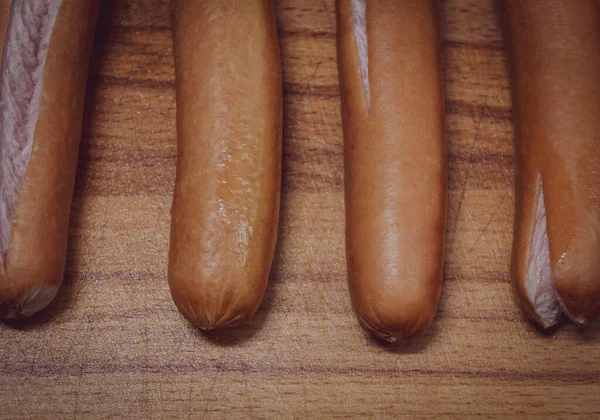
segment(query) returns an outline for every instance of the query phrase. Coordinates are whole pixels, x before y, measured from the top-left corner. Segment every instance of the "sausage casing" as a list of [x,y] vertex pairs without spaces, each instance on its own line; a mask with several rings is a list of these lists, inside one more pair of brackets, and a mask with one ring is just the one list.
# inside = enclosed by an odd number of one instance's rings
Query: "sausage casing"
[[577,323],[584,324],[597,318],[600,308],[600,13],[596,0],[508,0],[497,2],[503,15],[512,77],[517,162],[515,227],[512,260],[512,277],[515,290],[526,313],[545,328],[554,325],[564,312]]
[[89,61],[99,5],[99,1],[59,0],[0,0],[0,44],[3,48],[0,78],[0,318],[14,318],[31,315],[48,305],[55,296],[63,279],[68,233],[68,226],[81,129],[83,108]]
[[176,71],[178,158],[172,217],[169,259],[169,285],[174,302],[185,317],[198,327],[206,330],[238,324],[252,316],[259,306],[264,294],[273,257],[278,222],[280,193],[282,116],[281,73],[274,9],[270,0],[172,0],[172,14]]
[[447,173],[440,41],[436,1],[380,0],[337,1],[338,60],[344,134],[346,229],[346,254],[351,298],[360,323],[375,335],[389,341],[408,338],[422,331],[434,318],[441,289],[445,244]]

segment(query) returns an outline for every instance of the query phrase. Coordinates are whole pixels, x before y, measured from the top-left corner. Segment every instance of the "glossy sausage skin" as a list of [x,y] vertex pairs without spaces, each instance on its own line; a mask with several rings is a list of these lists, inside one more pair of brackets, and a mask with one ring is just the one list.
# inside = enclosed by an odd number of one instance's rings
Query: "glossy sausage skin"
[[55,296],[62,282],[66,255],[69,219],[81,129],[83,108],[89,61],[98,11],[99,1],[59,0],[0,0],[0,44],[3,51],[0,80],[0,318],[17,318],[31,315],[47,306]]
[[[346,254],[351,298],[360,323],[375,336],[391,342],[408,338],[417,334],[430,324],[435,314],[441,290],[445,244],[447,173],[440,42],[436,1],[383,0],[349,1],[339,0],[337,4],[338,58],[344,134],[346,231]],[[366,47],[358,45],[355,24],[362,22],[360,7],[364,9]]]
[[594,320],[600,312],[600,12],[597,0],[507,0],[498,2],[504,21],[512,78],[517,162],[516,193],[516,211],[512,263],[513,283],[521,304],[529,316],[544,327],[554,326],[563,312],[580,325]]
[[169,283],[173,300],[183,315],[196,326],[204,330],[236,325],[251,317],[259,306],[264,294],[274,253],[279,211],[281,164],[282,89],[280,62],[274,11],[271,0],[173,0],[171,4],[176,68],[178,159],[173,206],[169,258]]

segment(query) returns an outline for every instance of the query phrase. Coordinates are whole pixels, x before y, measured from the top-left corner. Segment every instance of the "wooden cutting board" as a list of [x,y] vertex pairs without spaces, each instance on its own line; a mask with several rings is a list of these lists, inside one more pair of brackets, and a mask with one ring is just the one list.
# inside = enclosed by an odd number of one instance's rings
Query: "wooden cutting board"
[[257,316],[245,327],[209,335],[200,334],[181,317],[171,301],[166,280],[170,206],[176,160],[174,78],[168,4],[166,0],[108,0],[103,5],[89,80],[84,128],[70,228],[67,270],[63,288],[49,309],[28,323],[0,325],[0,418],[253,418],[378,417],[437,418],[443,415],[466,417],[590,418],[600,416],[600,323],[580,331],[567,322],[544,334],[525,320],[513,297],[508,273],[512,233],[514,167],[509,84],[501,39],[492,0],[448,0],[443,3],[444,62],[450,174],[449,217],[445,282],[437,318],[425,335],[409,344],[391,346],[375,341],[359,327],[353,315],[347,290],[344,253],[342,136],[335,50],[334,0],[277,0],[285,96],[282,210],[277,250],[267,293]]

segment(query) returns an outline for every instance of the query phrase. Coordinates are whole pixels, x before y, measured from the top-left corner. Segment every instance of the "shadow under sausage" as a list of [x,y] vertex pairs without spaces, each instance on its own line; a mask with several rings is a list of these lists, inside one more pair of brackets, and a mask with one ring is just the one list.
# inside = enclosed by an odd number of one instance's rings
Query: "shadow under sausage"
[[426,349],[431,343],[439,331],[435,319],[433,322],[424,332],[417,336],[405,341],[399,341],[394,343],[390,343],[384,340],[375,337],[365,331],[365,334],[369,334],[369,341],[377,345],[382,349],[388,352],[403,354],[415,354],[420,353]]

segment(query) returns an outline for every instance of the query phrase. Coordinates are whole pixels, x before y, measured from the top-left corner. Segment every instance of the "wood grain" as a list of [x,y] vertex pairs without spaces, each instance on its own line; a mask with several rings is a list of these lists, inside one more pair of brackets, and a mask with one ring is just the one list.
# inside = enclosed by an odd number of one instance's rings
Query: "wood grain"
[[409,344],[392,346],[377,342],[361,330],[352,312],[347,290],[344,253],[342,139],[335,53],[334,0],[276,0],[284,75],[285,117],[282,213],[277,250],[266,298],[254,320],[244,328],[203,336],[184,321],[171,301],[166,280],[170,208],[176,158],[173,68],[168,1],[152,0],[104,0],[88,87],[85,122],[70,229],[68,265],[64,286],[52,307],[33,320],[17,324],[0,324],[0,418],[309,418],[320,417],[437,418],[441,416],[499,418],[591,418],[600,416],[600,325],[596,323],[581,331],[567,322],[545,334],[526,321],[515,303],[508,276],[513,218],[513,150],[510,95],[502,42],[491,0],[447,0],[443,3],[445,80],[450,176],[450,201],[445,285],[436,321],[424,336]]

